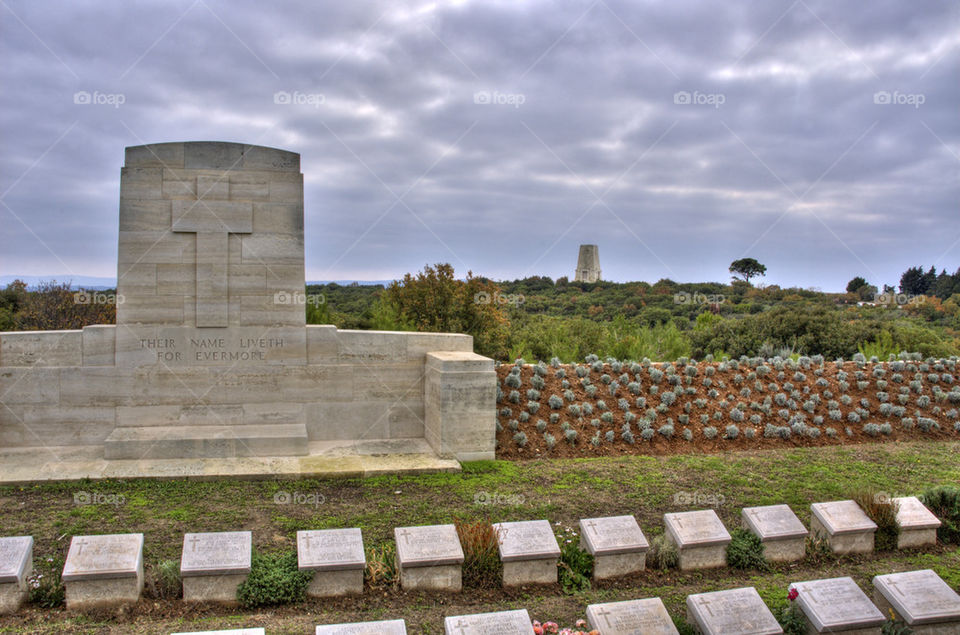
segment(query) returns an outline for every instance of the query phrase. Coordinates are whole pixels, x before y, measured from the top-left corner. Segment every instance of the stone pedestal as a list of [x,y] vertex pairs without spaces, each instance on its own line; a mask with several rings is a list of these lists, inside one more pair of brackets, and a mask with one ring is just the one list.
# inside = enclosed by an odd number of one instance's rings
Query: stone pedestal
[[113,535],[73,536],[61,577],[65,587],[65,597],[67,608],[80,610],[106,608],[138,602],[144,585],[142,549],[144,538],[142,534],[117,534]]
[[383,621],[326,625],[320,625],[316,627],[315,635],[406,635],[407,632],[404,620],[389,620]]
[[492,360],[471,352],[444,351],[426,353],[424,395],[425,417],[424,429],[426,438],[440,457],[451,457],[461,461],[490,460],[495,459],[496,377]]
[[798,595],[794,601],[798,604],[806,619],[811,633],[832,633],[841,632],[853,635],[877,635],[886,618],[850,577],[835,578],[793,583],[789,588],[796,590]]
[[669,513],[664,515],[667,539],[677,546],[679,554],[679,569],[685,570],[726,567],[726,549],[732,538],[713,509],[687,512]]
[[960,596],[941,578],[930,569],[882,575],[873,578],[874,593],[873,597],[876,604],[885,614],[892,609],[897,618],[905,622],[916,635],[960,635]]
[[660,598],[646,599],[588,605],[587,610],[587,620],[590,628],[599,631],[599,635],[680,635]]
[[421,590],[459,592],[462,588],[462,566],[464,556],[456,529],[453,524],[394,528],[397,551],[397,563],[401,578],[401,586],[406,590]]
[[357,528],[342,529],[297,531],[298,567],[300,571],[313,571],[314,575],[307,589],[307,595],[313,597],[331,597],[363,594],[363,572],[365,564],[365,556],[361,530]]
[[632,574],[645,569],[646,555],[649,545],[634,516],[619,516],[588,519],[580,519],[580,546],[594,557],[593,580],[599,580],[614,578]]
[[894,498],[893,502],[897,507],[897,520],[900,526],[897,548],[901,549],[922,547],[936,544],[937,538],[937,530],[941,525],[939,518],[923,505],[917,497],[908,497]]
[[774,616],[753,587],[746,587],[737,589],[690,595],[686,600],[688,622],[699,633],[706,635],[732,635],[736,634],[765,635],[776,635],[784,633]]
[[214,602],[234,605],[237,601],[237,589],[246,579],[250,572],[252,552],[252,533],[248,532],[187,533],[184,537],[181,565],[181,574],[184,602]]
[[16,612],[29,593],[28,580],[32,572],[33,538],[29,536],[7,537],[0,538],[0,614],[8,614]]
[[444,635],[489,635],[493,634],[502,635],[534,635],[532,623],[528,613],[525,609],[507,611],[446,617],[444,621]]
[[802,559],[805,555],[806,539],[809,533],[787,504],[768,506],[744,508],[741,515],[744,528],[759,537],[764,546],[764,555],[767,560],[773,562],[784,562]]
[[560,549],[549,522],[545,520],[496,523],[492,526],[497,535],[500,558],[503,564],[503,586],[507,587],[531,584],[555,584],[558,578],[557,565],[560,554]]
[[834,552],[840,554],[872,553],[874,549],[874,540],[877,526],[853,500],[846,500],[811,504],[811,534],[825,536]]

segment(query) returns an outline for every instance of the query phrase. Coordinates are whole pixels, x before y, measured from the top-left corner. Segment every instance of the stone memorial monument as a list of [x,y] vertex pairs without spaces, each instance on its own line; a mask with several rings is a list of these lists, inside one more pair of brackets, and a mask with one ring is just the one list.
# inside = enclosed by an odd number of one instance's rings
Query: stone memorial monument
[[[240,473],[259,469],[261,473],[317,474],[355,464],[342,455],[325,461],[317,456],[326,446],[368,443],[380,448],[407,445],[438,459],[474,460],[494,458],[496,380],[492,360],[473,353],[472,338],[468,335],[340,330],[333,326],[305,325],[305,297],[303,185],[299,154],[276,149],[224,142],[181,142],[128,147],[120,179],[119,240],[116,325],[96,325],[73,331],[0,333],[0,389],[6,407],[0,410],[0,442],[5,448],[44,449],[67,446],[78,462],[62,457],[56,464],[59,479],[98,476]],[[254,461],[204,464],[197,460],[284,457],[257,468]],[[39,478],[44,461],[35,468],[24,467],[24,481]]]
[[680,635],[660,598],[648,598],[648,599],[624,601],[587,605],[587,621],[591,628],[599,631],[599,635]]
[[464,553],[454,524],[394,528],[394,533],[396,544],[397,564],[400,571],[402,589],[407,590],[425,590],[459,592],[462,588],[462,567],[464,560]]
[[28,580],[32,572],[33,546],[33,538],[28,535],[18,537],[0,537],[0,615],[16,612],[29,593]]
[[938,517],[934,514],[915,496],[894,498],[892,502],[897,508],[897,520],[900,527],[897,549],[913,548],[930,545],[935,545],[937,540],[937,530],[942,524]]
[[776,635],[784,633],[782,628],[754,587],[745,587],[735,589],[690,595],[686,597],[687,622],[703,635]]
[[574,278],[574,282],[586,282],[591,283],[598,282],[601,278],[602,274],[599,259],[599,250],[597,245],[580,245],[579,250],[577,267]]
[[892,609],[897,619],[904,621],[915,635],[960,635],[960,596],[941,578],[933,571],[928,569],[874,576],[873,580],[874,592],[873,597],[876,604],[885,614]]
[[677,547],[679,555],[679,569],[685,570],[726,567],[726,549],[731,541],[731,537],[714,509],[685,512],[669,513],[664,514],[664,521],[667,539]]
[[227,604],[237,603],[237,589],[247,578],[250,572],[252,553],[252,534],[248,531],[232,532],[187,533],[184,537],[180,570],[183,589],[183,599],[187,602],[217,602]]
[[534,635],[532,623],[527,610],[522,609],[497,612],[446,617],[444,623],[444,635]]
[[886,618],[870,600],[851,577],[847,577],[792,583],[789,588],[797,591],[796,601],[807,621],[810,633],[823,633],[846,632],[858,635],[878,633]]
[[609,579],[636,573],[645,569],[646,555],[649,545],[633,515],[623,516],[581,519],[579,523],[581,548],[594,556],[593,580]]
[[404,620],[389,620],[383,621],[327,625],[318,625],[315,630],[315,635],[406,635],[407,632]]
[[68,609],[95,609],[137,603],[144,586],[143,555],[144,537],[142,533],[104,535],[76,536],[72,538],[61,576],[65,589],[65,600]]
[[760,539],[763,545],[765,558],[772,562],[784,562],[802,559],[805,555],[806,542],[809,532],[787,504],[745,508],[741,512],[743,526]]
[[305,593],[312,597],[333,597],[347,595],[360,595],[363,591],[363,571],[366,563],[361,529],[357,528],[340,529],[297,531],[298,569],[302,571],[313,571],[313,577]]
[[833,551],[839,554],[872,553],[874,549],[874,542],[877,526],[853,499],[812,504],[811,535],[826,537]]
[[529,521],[506,522],[493,525],[499,544],[499,553],[503,566],[503,586],[507,587],[531,584],[555,584],[558,578],[557,565],[561,551],[548,520]]

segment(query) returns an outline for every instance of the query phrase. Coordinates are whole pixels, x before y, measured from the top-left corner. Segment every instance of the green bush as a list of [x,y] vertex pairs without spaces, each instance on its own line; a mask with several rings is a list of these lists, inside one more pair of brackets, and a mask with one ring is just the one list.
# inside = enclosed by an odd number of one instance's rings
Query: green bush
[[576,538],[574,531],[568,528],[557,536],[561,549],[558,565],[559,582],[564,593],[572,595],[590,589],[594,560],[593,556],[579,547],[579,542]]
[[920,496],[920,500],[941,520],[941,526],[937,532],[938,539],[943,543],[954,544],[960,544],[960,487],[954,486],[939,486],[928,489]]
[[676,567],[679,563],[679,553],[676,546],[667,538],[665,534],[661,534],[653,537],[650,541],[647,557],[647,562],[654,568],[664,570]]
[[738,528],[731,531],[731,541],[727,548],[727,562],[730,567],[738,569],[752,569],[765,570],[769,568],[764,553],[764,546],[759,537],[744,529]]
[[65,562],[61,557],[41,559],[39,566],[35,566],[31,575],[28,580],[30,602],[42,608],[58,608],[64,603],[65,589],[61,580],[61,573]]
[[297,602],[304,598],[306,589],[312,577],[312,572],[298,570],[298,561],[297,554],[293,552],[278,554],[261,554],[255,551],[252,556],[251,569],[247,579],[237,588],[237,597],[241,605],[246,608],[253,608],[286,604]]
[[155,588],[157,597],[162,598],[178,598],[181,594],[182,585],[180,573],[180,560],[171,559],[159,562],[155,568],[154,572]]

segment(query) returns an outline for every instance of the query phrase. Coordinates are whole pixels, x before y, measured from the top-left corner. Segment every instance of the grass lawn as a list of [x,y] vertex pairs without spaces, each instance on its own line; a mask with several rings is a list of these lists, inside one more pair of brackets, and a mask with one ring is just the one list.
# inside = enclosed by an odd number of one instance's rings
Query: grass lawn
[[[206,482],[174,480],[101,481],[0,488],[1,535],[34,535],[36,567],[50,558],[64,558],[72,534],[144,532],[148,586],[137,608],[85,617],[26,604],[18,615],[0,618],[0,633],[154,633],[262,626],[270,633],[312,633],[315,624],[404,617],[411,633],[442,633],[442,616],[526,607],[534,618],[572,626],[589,603],[660,596],[674,617],[683,617],[686,594],[749,585],[756,587],[772,609],[784,606],[789,582],[851,574],[867,590],[873,574],[931,567],[954,588],[960,588],[960,548],[939,546],[919,552],[887,552],[865,557],[817,560],[776,566],[766,572],[740,572],[726,569],[707,572],[650,571],[570,597],[555,587],[512,590],[466,588],[458,595],[407,593],[395,588],[368,589],[360,599],[309,600],[297,605],[257,611],[216,607],[188,607],[178,600],[156,598],[150,589],[155,567],[164,560],[179,559],[184,532],[252,529],[255,548],[265,552],[294,551],[296,530],[361,526],[367,548],[390,542],[395,526],[451,522],[455,518],[497,521],[545,518],[574,528],[579,518],[634,513],[648,538],[662,532],[662,513],[703,507],[675,503],[678,498],[710,500],[729,529],[738,526],[741,507],[787,502],[809,527],[809,503],[849,497],[856,489],[872,487],[896,496],[918,494],[929,486],[960,483],[960,442],[895,442],[883,444],[833,446],[706,455],[637,456],[516,462],[499,461],[465,464],[462,473],[364,479],[277,481],[218,480]],[[106,502],[76,505],[75,498]]]

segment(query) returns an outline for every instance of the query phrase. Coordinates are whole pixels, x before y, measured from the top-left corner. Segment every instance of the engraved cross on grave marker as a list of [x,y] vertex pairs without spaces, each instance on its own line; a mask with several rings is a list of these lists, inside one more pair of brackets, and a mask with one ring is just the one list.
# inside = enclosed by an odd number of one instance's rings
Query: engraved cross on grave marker
[[174,201],[172,227],[173,232],[196,233],[196,327],[228,327],[228,305],[229,301],[228,276],[228,234],[253,233],[253,207],[251,202],[220,200],[228,198],[228,185],[219,179],[201,176],[197,178],[198,201]]

